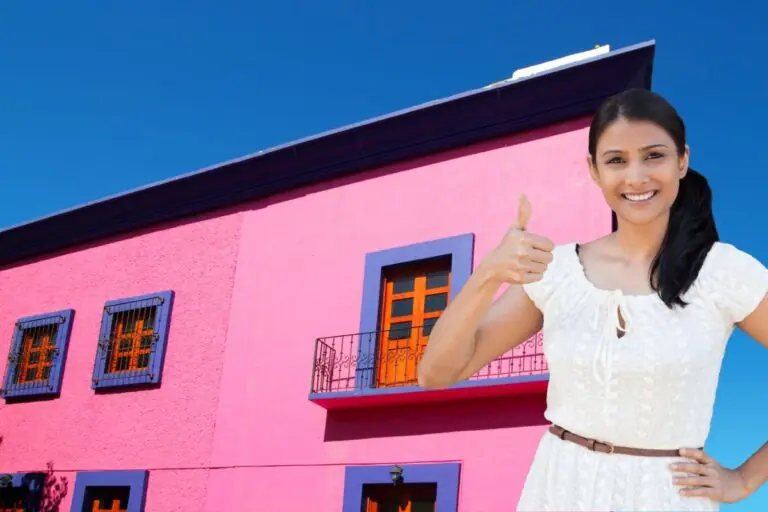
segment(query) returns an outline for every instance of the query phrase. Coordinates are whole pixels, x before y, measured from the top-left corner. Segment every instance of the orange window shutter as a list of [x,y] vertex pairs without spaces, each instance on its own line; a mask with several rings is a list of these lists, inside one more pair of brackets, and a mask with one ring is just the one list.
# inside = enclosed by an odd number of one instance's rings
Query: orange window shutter
[[17,383],[22,383],[43,381],[48,379],[53,362],[53,356],[55,352],[55,338],[56,330],[55,326],[45,326],[41,328],[35,327],[24,333],[21,350],[19,355],[20,359],[19,370],[16,379]]
[[143,369],[147,366],[154,336],[154,319],[151,312],[145,312],[130,311],[116,316],[116,324],[111,342],[111,353],[109,369],[111,373],[129,371],[135,371]]

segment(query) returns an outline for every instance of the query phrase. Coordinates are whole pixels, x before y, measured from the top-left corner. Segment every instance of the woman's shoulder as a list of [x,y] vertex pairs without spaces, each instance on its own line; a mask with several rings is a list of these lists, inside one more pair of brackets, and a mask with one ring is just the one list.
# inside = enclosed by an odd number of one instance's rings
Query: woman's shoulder
[[718,241],[713,244],[706,257],[697,278],[697,289],[711,299],[715,301],[731,322],[739,322],[756,308],[768,292],[768,270],[763,263],[751,254],[730,243]]
[[570,258],[578,255],[578,251],[580,246],[577,242],[567,242],[565,243],[555,244],[552,252],[553,256],[553,263],[557,262],[559,264],[566,262]]
[[543,281],[547,281],[553,283],[574,270],[575,266],[579,265],[579,255],[580,245],[576,242],[566,242],[564,243],[556,244],[552,250],[552,261],[548,266],[543,277]]
[[716,275],[742,274],[747,273],[762,273],[765,269],[764,265],[755,257],[751,254],[730,243],[721,241],[716,241],[712,246],[707,254],[703,265],[702,266],[702,271]]
[[541,280],[524,285],[523,288],[539,309],[545,311],[557,292],[561,294],[569,290],[569,286],[564,286],[565,282],[574,277],[574,271],[578,257],[577,252],[578,244],[574,242],[556,244],[552,250],[552,260],[543,274]]

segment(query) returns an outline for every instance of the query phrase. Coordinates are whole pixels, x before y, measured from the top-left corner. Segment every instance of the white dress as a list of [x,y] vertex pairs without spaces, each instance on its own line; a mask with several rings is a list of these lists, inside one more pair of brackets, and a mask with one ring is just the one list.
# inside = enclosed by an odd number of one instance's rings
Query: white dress
[[[684,308],[668,309],[656,294],[634,295],[599,289],[587,279],[573,243],[559,246],[554,249],[554,259],[541,281],[523,287],[544,316],[543,340],[550,371],[546,413],[547,420],[579,435],[623,446],[657,449],[704,446],[709,430],[722,358],[734,325],[754,310],[768,291],[768,270],[753,257],[729,244],[717,243],[711,249],[693,286],[683,298],[690,304]],[[669,464],[680,458],[645,457],[594,452],[569,441],[563,441],[547,431],[542,437],[529,470],[517,511],[661,511],[718,510],[718,504],[708,499],[683,497],[673,483]],[[625,321],[626,335],[617,337],[618,307]]]

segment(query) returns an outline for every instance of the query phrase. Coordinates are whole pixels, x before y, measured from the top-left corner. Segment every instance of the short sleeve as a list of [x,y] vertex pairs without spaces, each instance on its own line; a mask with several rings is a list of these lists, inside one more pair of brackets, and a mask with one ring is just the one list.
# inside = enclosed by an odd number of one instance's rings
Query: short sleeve
[[765,297],[768,292],[768,269],[759,261],[751,255],[729,244],[717,242],[711,249],[702,269],[705,292],[712,295],[709,299],[713,300],[728,321],[735,324],[741,321],[754,311]]
[[553,261],[548,265],[547,269],[544,273],[541,280],[531,283],[524,284],[523,287],[528,296],[540,311],[544,313],[549,309],[554,295],[562,276],[565,271],[568,255],[567,251],[571,251],[575,254],[575,244],[559,245],[553,249]]

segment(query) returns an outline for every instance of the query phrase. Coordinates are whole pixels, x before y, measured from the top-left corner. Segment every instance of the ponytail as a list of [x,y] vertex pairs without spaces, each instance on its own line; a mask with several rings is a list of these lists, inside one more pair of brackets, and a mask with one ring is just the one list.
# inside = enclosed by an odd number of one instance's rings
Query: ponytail
[[[678,194],[671,208],[667,230],[658,253],[652,262],[649,274],[650,286],[670,309],[677,305],[685,308],[687,304],[682,298],[695,281],[711,248],[719,239],[712,210],[712,192],[704,176],[689,167],[684,178],[680,180]],[[649,121],[664,129],[674,142],[679,158],[686,152],[686,130],[684,122],[672,105],[658,94],[644,89],[629,89],[613,96],[604,101],[597,110],[592,120],[588,136],[588,150],[595,165],[598,141],[608,126],[621,118],[633,121]]]
[[672,206],[666,233],[659,251],[652,263],[650,270],[650,278],[651,286],[670,309],[677,305],[684,307],[688,304],[681,298],[695,281],[710,249],[719,239],[712,210],[712,192],[705,177],[693,169],[689,168],[685,177],[680,180],[678,196]]

